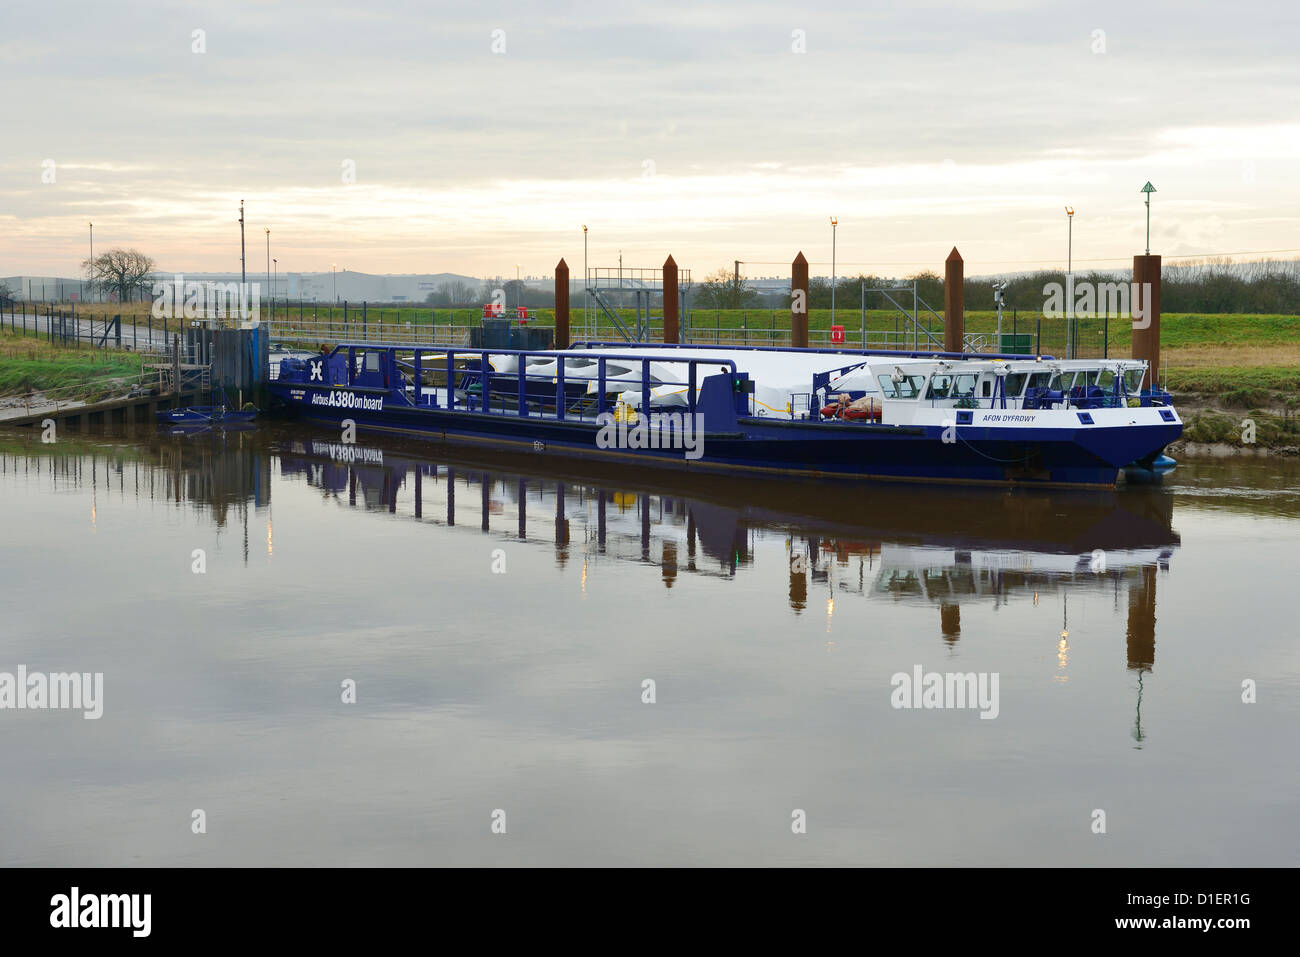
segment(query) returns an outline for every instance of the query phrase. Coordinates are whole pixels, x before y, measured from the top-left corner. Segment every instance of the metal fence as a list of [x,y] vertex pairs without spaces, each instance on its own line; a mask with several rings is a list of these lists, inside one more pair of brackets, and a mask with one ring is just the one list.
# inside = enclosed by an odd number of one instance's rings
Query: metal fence
[[[290,350],[311,349],[347,340],[381,345],[469,345],[475,324],[467,310],[393,305],[370,308],[368,303],[340,305],[281,301],[264,305],[263,319],[272,343]],[[17,302],[0,311],[0,328],[73,348],[119,348],[147,352],[165,352],[172,336],[199,325],[235,326],[237,319],[154,318],[146,309],[134,317],[128,312],[105,316],[82,305]],[[1072,319],[1018,316],[1014,312],[1004,316],[1000,339],[995,322],[986,317],[967,317],[964,344],[969,352],[1020,352],[1089,358],[1128,354],[1131,343],[1129,319],[1094,317]],[[943,350],[942,325],[914,323],[906,316],[864,316],[847,308],[834,335],[824,310],[815,311],[809,333],[809,346],[855,349]],[[790,313],[779,309],[722,310],[687,309],[681,318],[682,342],[728,346],[788,346],[791,342]],[[623,332],[607,319],[578,311],[572,316],[571,337],[576,340],[623,341]],[[646,341],[662,341],[662,318],[649,316],[644,325]]]

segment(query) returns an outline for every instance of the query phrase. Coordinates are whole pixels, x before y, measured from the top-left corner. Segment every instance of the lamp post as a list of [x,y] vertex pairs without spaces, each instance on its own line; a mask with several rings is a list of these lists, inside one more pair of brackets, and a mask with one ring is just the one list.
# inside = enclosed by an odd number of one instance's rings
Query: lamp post
[[273,269],[273,273],[271,291],[270,295],[272,304],[272,313],[273,311],[274,293],[278,279],[278,258],[272,258]]
[[832,227],[832,272],[831,295],[831,325],[835,324],[836,258],[836,246],[837,218],[831,215],[830,220]]
[[333,288],[333,297],[336,304],[337,302],[337,269],[336,264],[331,264],[331,268]]
[[1073,301],[1074,303],[1072,276],[1072,223],[1074,210],[1072,206],[1066,205],[1068,228],[1067,253],[1066,302],[1067,316],[1067,358],[1074,358],[1073,323]]
[[584,238],[584,273],[583,277],[584,287],[584,332],[587,338],[591,338],[590,321],[588,301],[588,288],[589,282],[587,273],[588,253],[588,226],[584,223],[582,227]]
[[[270,245],[269,237],[270,235],[270,228],[265,226],[266,243],[267,265],[267,279],[269,284],[271,277],[271,268]],[[273,291],[268,290],[268,295],[273,296]]]
[[245,238],[244,225],[245,221],[244,214],[244,200],[241,199],[239,220],[241,235],[241,283],[246,283],[246,259]]
[[520,285],[520,268],[519,264],[516,264],[516,311],[522,304],[522,297]]
[[94,297],[94,266],[93,243],[93,222],[89,222],[89,239],[90,257],[88,269],[88,273],[90,280],[91,288],[90,290],[92,301]]

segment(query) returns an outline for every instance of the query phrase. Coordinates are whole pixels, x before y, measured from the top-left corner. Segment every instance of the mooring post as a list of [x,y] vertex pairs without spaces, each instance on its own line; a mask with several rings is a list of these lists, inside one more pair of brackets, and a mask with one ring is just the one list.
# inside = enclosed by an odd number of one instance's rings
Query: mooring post
[[180,352],[179,335],[173,337],[172,357],[173,373],[173,394],[179,397],[180,391]]
[[1133,264],[1133,302],[1130,310],[1133,315],[1132,346],[1132,358],[1147,360],[1149,368],[1146,386],[1151,389],[1158,388],[1160,355],[1161,279],[1161,255],[1134,255]]
[[670,253],[665,262],[663,268],[663,342],[668,343],[680,343],[680,318],[679,277],[677,264]]
[[[944,329],[945,351],[959,353],[964,351],[964,262],[955,245],[945,261],[944,306]],[[997,352],[1002,348],[999,342]]]
[[797,348],[808,348],[808,331],[809,265],[801,250],[796,256],[792,263],[791,346]]
[[570,310],[569,267],[562,257],[555,269],[555,328],[554,332],[555,340],[554,346],[556,350],[564,350],[568,348],[570,340]]

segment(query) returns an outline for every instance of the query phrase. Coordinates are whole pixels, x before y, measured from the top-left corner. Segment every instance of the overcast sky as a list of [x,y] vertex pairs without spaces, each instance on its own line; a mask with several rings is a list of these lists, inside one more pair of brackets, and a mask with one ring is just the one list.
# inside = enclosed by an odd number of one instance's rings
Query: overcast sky
[[1300,5],[1274,0],[1231,4],[997,2],[602,3],[230,2],[51,2],[8,5],[0,38],[0,87],[5,93],[0,142],[0,274],[77,275],[93,220],[96,249],[132,245],[153,256],[163,272],[239,269],[238,201],[247,200],[248,271],[264,270],[267,226],[280,271],[456,272],[481,275],[549,274],[560,257],[582,269],[582,223],[591,227],[589,265],[659,266],[669,253],[698,276],[741,258],[750,275],[785,274],[797,250],[829,272],[832,215],[839,216],[839,273],[903,274],[940,265],[955,244],[976,273],[1065,264],[1067,202],[1075,207],[1075,267],[1120,265],[1144,246],[1143,182],[1153,181],[1152,251],[1175,256],[1300,248]]

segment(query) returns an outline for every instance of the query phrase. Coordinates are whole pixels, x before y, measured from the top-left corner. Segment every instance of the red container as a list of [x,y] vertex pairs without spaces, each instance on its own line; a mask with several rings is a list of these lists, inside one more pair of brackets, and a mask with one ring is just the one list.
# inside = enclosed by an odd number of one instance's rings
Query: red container
[[832,325],[830,332],[830,341],[834,344],[843,344],[845,340],[844,326],[840,325]]

